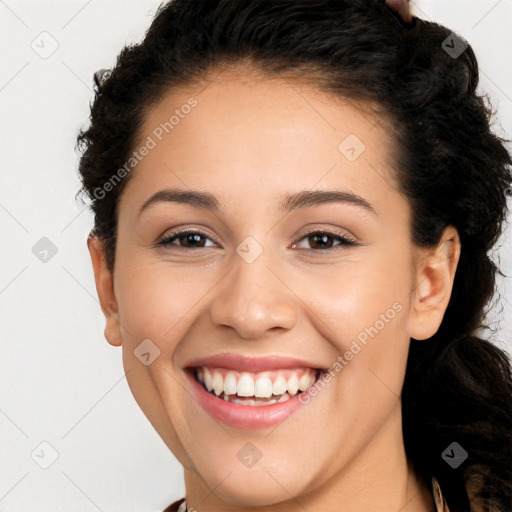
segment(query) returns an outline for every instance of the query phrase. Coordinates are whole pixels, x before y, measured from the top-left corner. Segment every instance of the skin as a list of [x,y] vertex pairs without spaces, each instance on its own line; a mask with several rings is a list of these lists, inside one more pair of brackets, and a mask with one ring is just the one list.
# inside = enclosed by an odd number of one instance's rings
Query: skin
[[394,10],[401,16],[403,20],[409,23],[412,21],[412,15],[410,3],[410,0],[386,0],[386,4]]
[[[121,346],[128,384],[142,411],[184,467],[188,508],[204,512],[328,510],[388,512],[431,512],[433,504],[429,489],[421,485],[406,463],[402,436],[400,399],[410,338],[427,339],[438,330],[450,297],[461,246],[456,229],[447,226],[437,248],[417,249],[410,240],[411,206],[395,185],[391,157],[393,135],[385,120],[306,85],[281,79],[259,79],[235,72],[217,72],[207,87],[169,92],[146,116],[140,136],[141,142],[193,95],[199,105],[137,165],[120,199],[116,259],[113,276],[106,266],[101,239],[90,237],[88,242],[101,306],[106,318],[105,338],[113,345]],[[306,405],[275,428],[253,431],[233,429],[214,420],[191,398],[183,367],[195,358],[228,352],[250,356],[273,355],[299,357],[318,367],[330,367],[365,327],[371,326],[397,301],[402,310]],[[377,215],[353,204],[331,203],[283,213],[278,208],[282,195],[304,190],[332,190],[354,191],[373,205]],[[211,192],[220,200],[217,212],[171,202],[154,204],[139,215],[142,204],[155,193],[168,187]],[[160,237],[176,229],[201,231],[206,237],[186,253],[186,239],[167,247],[154,247]],[[306,233],[335,230],[361,243],[357,247],[344,246],[329,237],[324,254]],[[356,134],[367,149],[351,163],[337,147],[350,134]],[[254,237],[264,250],[250,265],[235,250],[248,235]],[[143,339],[151,339],[161,354],[147,367],[133,353]],[[251,468],[244,467],[236,453],[249,441],[261,451],[263,457]]]

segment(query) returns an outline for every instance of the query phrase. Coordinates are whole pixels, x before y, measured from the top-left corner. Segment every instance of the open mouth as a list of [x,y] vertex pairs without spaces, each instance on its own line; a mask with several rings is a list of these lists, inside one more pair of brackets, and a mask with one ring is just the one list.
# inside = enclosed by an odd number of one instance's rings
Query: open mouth
[[313,386],[322,373],[322,369],[305,368],[276,370],[253,373],[249,372],[241,372],[220,368],[199,366],[187,369],[204,390],[219,399],[240,405],[259,406],[269,405],[285,401],[306,391]]

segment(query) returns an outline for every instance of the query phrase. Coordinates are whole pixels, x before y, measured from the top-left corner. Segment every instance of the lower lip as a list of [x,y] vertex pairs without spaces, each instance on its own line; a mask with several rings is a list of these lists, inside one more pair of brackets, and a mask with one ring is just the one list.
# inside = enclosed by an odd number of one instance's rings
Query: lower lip
[[189,371],[184,372],[191,383],[193,395],[204,409],[215,419],[235,428],[251,430],[271,427],[283,421],[291,414],[299,409],[302,405],[298,398],[301,395],[295,395],[284,402],[268,405],[256,406],[250,406],[233,403],[227,401],[219,398],[206,391],[203,387],[194,377],[193,373]]

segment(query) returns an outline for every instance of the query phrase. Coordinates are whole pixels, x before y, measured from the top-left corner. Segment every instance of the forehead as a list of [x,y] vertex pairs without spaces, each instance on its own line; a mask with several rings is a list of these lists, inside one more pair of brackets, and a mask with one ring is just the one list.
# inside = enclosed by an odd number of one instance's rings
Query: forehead
[[150,142],[152,149],[135,167],[125,193],[129,196],[147,196],[162,187],[177,187],[208,190],[223,199],[242,203],[241,198],[256,200],[259,207],[265,202],[277,201],[286,192],[316,188],[341,188],[363,194],[382,207],[392,203],[391,193],[397,194],[391,158],[394,141],[386,119],[372,110],[371,106],[362,109],[352,101],[330,95],[311,85],[297,83],[283,78],[265,78],[233,73],[221,73],[200,86],[186,87],[167,93],[148,112],[140,130],[138,147]]

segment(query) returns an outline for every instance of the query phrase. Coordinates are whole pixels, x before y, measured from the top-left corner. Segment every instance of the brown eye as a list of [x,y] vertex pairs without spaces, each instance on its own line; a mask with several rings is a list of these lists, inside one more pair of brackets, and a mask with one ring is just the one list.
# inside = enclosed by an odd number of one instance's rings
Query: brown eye
[[314,234],[308,236],[308,240],[310,244],[313,249],[322,249],[331,248],[333,244],[333,237],[329,235],[325,234]]
[[[356,246],[360,244],[342,235],[328,232],[319,232],[317,231],[306,234],[299,243],[306,239],[310,247],[310,248],[316,251],[335,249],[338,247],[349,246]],[[298,247],[299,248],[304,248],[308,249],[308,247]],[[333,243],[337,241],[338,243]]]
[[[211,239],[202,233],[193,231],[183,231],[185,232],[172,233],[159,241],[156,245],[167,247],[174,246],[178,245],[178,248],[191,249],[207,247],[206,241]],[[174,243],[178,240],[178,244]]]
[[178,236],[178,239],[182,245],[188,248],[198,245],[203,248],[205,237],[197,233],[187,233]]

